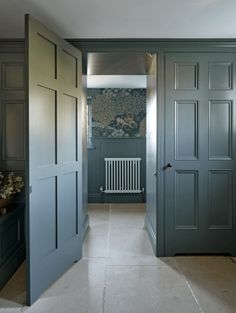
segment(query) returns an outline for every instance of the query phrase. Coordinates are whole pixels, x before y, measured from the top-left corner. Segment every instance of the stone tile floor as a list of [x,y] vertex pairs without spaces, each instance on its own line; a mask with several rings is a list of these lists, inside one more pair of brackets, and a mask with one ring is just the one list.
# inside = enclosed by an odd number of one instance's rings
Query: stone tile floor
[[95,204],[89,206],[90,226],[84,243],[82,260],[74,265],[42,295],[38,301],[29,308],[24,305],[25,297],[24,284],[25,270],[24,263],[0,293],[0,313],[127,313],[236,313],[236,258],[216,256],[197,256],[165,258],[155,258],[148,237],[144,228],[144,218],[145,210],[143,204]]

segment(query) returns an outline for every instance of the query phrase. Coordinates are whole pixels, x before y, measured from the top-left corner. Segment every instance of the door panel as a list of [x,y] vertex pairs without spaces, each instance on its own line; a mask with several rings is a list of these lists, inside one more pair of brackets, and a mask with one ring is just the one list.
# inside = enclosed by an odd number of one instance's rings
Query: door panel
[[197,197],[196,193],[198,181],[198,176],[196,171],[192,171],[188,170],[188,171],[179,170],[175,172],[175,225],[175,229],[197,229],[198,225],[198,216]]
[[28,67],[28,112],[29,128],[28,183],[32,191],[29,195],[27,213],[28,229],[27,248],[28,272],[27,303],[32,304],[39,296],[47,288],[68,268],[81,257],[82,238],[81,227],[82,223],[80,210],[82,206],[81,165],[81,111],[82,86],[81,53],[31,17],[26,16]]
[[232,225],[233,197],[233,192],[232,194],[233,186],[233,175],[232,171],[228,170],[210,170],[209,173],[209,212],[208,229],[232,229],[233,223]]
[[235,238],[236,234],[235,221],[236,214],[234,189],[235,185],[236,150],[235,145],[236,124],[235,105],[236,95],[234,82],[236,57],[230,53],[168,53],[165,59],[166,88],[165,93],[166,102],[165,133],[165,238],[165,255],[172,255],[186,253],[236,253]]
[[[192,101],[186,100],[184,101],[176,101],[175,104],[175,156],[176,160],[193,160],[197,159],[198,151],[198,135],[197,137],[198,131],[197,125],[198,119],[197,115],[198,111],[198,101]],[[185,117],[188,116],[188,118]]]
[[232,108],[233,104],[231,100],[210,100],[209,103],[209,159],[212,160],[216,159],[221,160],[232,159]]
[[146,219],[147,228],[152,241],[153,246],[156,246],[156,220],[157,200],[156,196],[157,192],[157,175],[156,171],[157,165],[157,156],[156,152],[157,146],[157,132],[156,130],[157,118],[157,60],[156,55],[152,55],[152,61],[147,77],[147,111],[146,134],[146,206],[147,210]]

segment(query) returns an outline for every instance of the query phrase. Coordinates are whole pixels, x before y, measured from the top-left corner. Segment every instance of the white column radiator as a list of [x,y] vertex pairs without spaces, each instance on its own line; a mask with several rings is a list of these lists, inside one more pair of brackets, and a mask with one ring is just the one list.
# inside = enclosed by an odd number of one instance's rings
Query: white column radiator
[[109,193],[141,193],[142,191],[140,185],[140,168],[141,158],[105,158],[105,190],[102,192]]

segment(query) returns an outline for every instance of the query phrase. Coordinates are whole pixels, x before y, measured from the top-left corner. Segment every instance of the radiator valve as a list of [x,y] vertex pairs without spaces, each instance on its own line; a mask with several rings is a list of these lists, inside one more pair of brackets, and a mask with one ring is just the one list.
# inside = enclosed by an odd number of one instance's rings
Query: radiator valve
[[100,192],[103,193],[104,191],[103,186],[100,186]]

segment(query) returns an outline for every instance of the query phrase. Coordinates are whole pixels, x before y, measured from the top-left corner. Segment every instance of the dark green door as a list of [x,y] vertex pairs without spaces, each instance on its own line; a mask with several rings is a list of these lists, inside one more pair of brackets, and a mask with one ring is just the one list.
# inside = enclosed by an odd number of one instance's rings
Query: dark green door
[[157,174],[156,170],[157,166],[157,156],[156,152],[157,148],[157,90],[157,56],[153,53],[147,77],[147,95],[146,116],[147,120],[146,127],[146,225],[149,235],[152,240],[153,247],[157,246],[156,245],[156,222],[157,200],[156,196],[157,194]]
[[227,253],[236,254],[235,196],[236,138],[236,109],[235,105],[236,97],[236,77],[235,73],[236,65],[234,53],[168,53],[165,59],[165,97],[166,101],[165,116],[165,214],[165,255],[201,253]]
[[67,269],[76,261],[80,259],[82,242],[81,229],[82,185],[81,186],[82,169],[81,146],[82,135],[81,110],[82,92],[81,53],[37,21],[27,15],[26,21],[28,68],[28,123],[29,127],[28,148],[28,170],[29,196],[27,210],[27,289],[27,303],[32,304],[39,296],[47,288]]

